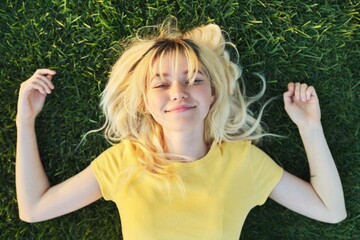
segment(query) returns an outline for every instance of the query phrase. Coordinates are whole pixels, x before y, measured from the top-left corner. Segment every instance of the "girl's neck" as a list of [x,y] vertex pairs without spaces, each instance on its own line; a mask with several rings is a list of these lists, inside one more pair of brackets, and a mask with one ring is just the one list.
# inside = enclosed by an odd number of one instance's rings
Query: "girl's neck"
[[205,142],[203,134],[199,134],[193,131],[191,134],[184,134],[183,132],[179,133],[180,132],[176,132],[171,134],[164,134],[164,137],[166,146],[165,151],[171,154],[181,155],[189,158],[195,160],[199,159],[206,155],[209,149]]

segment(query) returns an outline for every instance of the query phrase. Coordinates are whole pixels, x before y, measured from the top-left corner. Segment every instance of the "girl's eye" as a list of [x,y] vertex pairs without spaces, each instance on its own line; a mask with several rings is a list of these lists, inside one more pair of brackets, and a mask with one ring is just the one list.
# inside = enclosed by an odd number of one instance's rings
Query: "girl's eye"
[[158,84],[153,87],[155,88],[165,88],[169,86],[166,84]]
[[[203,80],[199,79],[195,79],[192,85],[200,84]],[[188,81],[185,82],[186,85],[190,85],[190,82]]]

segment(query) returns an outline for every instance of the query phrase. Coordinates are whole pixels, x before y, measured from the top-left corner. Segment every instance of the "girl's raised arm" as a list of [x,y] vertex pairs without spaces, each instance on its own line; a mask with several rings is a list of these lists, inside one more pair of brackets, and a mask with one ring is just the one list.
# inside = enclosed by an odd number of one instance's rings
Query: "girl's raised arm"
[[55,186],[51,187],[41,162],[38,149],[35,131],[35,119],[44,106],[46,95],[51,93],[54,88],[52,81],[55,71],[47,69],[39,69],[26,81],[21,84],[18,102],[18,110],[16,119],[17,131],[16,170],[16,187],[19,212],[20,218],[27,222],[36,222],[46,220],[52,218],[74,211],[95,201],[101,197],[100,188],[90,166],[75,176],[62,183]]
[[270,197],[286,207],[296,212],[321,221],[332,223],[336,223],[341,221],[347,217],[342,186],[338,172],[324,135],[320,119],[321,115],[320,110],[319,101],[314,88],[305,84],[295,83],[288,83],[288,91],[284,93],[284,102],[286,111],[292,120],[298,127],[306,152],[310,168],[310,173],[311,177],[310,182],[306,182],[286,172],[278,184],[272,192]]

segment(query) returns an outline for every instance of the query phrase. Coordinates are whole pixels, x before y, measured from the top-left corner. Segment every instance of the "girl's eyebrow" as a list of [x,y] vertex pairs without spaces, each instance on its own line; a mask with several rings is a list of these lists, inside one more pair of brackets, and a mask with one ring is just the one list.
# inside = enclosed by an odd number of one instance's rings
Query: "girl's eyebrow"
[[[162,77],[160,76],[165,77],[169,76],[169,74],[165,72],[166,73],[159,74],[161,73],[157,73],[156,72],[155,77]],[[203,76],[205,75],[199,70],[198,69],[198,74],[202,75]],[[187,75],[188,74],[188,70],[187,70],[182,73],[185,75]]]
[[[205,75],[200,71],[202,70],[198,70],[198,74],[202,75],[203,76]],[[187,70],[183,72],[185,73],[183,74],[188,74],[188,70]]]

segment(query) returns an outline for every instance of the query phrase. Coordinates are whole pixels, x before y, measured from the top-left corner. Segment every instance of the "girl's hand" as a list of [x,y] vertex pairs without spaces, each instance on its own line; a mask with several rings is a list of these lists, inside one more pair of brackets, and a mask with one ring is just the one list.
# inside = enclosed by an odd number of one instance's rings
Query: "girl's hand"
[[51,93],[54,88],[54,86],[51,80],[56,73],[55,71],[48,69],[38,69],[30,78],[22,83],[20,89],[19,93],[18,104],[17,121],[33,121],[43,108],[46,96]]
[[318,126],[320,123],[321,114],[320,110],[319,101],[314,87],[306,85],[308,84],[292,83],[292,82],[288,84],[288,91],[284,93],[283,97],[284,99],[285,109],[289,116],[292,120],[299,128],[304,127]]

